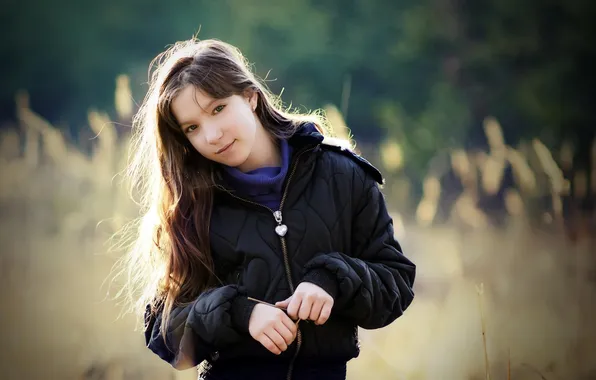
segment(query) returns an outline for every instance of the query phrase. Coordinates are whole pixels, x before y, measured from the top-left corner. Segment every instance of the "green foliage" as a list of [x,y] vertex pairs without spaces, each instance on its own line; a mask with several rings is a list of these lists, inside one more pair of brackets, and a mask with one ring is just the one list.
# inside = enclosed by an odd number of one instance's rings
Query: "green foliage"
[[[386,135],[398,136],[404,145],[406,164],[416,173],[423,173],[429,159],[438,150],[469,144],[482,144],[481,122],[486,116],[494,116],[502,121],[505,133],[511,141],[530,136],[537,136],[554,143],[566,127],[594,119],[584,110],[591,87],[575,68],[579,62],[588,69],[594,57],[588,36],[594,28],[588,14],[588,2],[529,1],[525,2],[494,0],[461,4],[443,1],[323,0],[298,0],[287,2],[247,0],[205,1],[109,0],[84,4],[70,0],[47,3],[39,0],[24,8],[17,1],[6,4],[0,21],[11,33],[6,35],[1,55],[5,76],[0,94],[2,110],[13,109],[15,91],[25,89],[30,93],[32,107],[53,122],[76,130],[84,126],[89,106],[111,110],[115,77],[123,73],[130,75],[134,98],[140,102],[146,90],[147,64],[156,54],[175,41],[189,38],[199,30],[199,38],[219,38],[239,46],[274,92],[283,94],[283,99],[297,108],[315,109],[331,104],[347,108],[346,121],[358,140],[375,143]],[[351,92],[344,93],[347,82]]]

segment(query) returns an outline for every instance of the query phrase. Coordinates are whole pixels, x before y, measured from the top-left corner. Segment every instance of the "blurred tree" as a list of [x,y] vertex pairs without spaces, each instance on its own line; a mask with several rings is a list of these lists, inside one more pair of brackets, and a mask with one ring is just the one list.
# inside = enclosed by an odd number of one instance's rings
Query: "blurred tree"
[[[14,0],[5,2],[0,21],[6,29],[0,59],[4,82],[0,92],[0,121],[14,117],[14,93],[21,88],[30,91],[32,108],[54,123],[69,125],[74,132],[85,124],[88,107],[107,110],[114,115],[113,94],[116,78],[124,72],[130,75],[134,98],[139,102],[146,90],[147,63],[173,41],[187,39],[200,30],[199,38],[216,37],[240,46],[275,93],[283,93],[283,98],[297,108],[313,109],[332,103],[347,111],[346,121],[359,141],[374,142],[388,135],[398,139],[404,152],[404,171],[419,180],[433,155],[453,146],[481,147],[485,143],[481,125],[486,116],[494,116],[501,122],[508,142],[535,136],[553,146],[567,134],[580,147],[593,129],[596,115],[587,108],[594,83],[590,70],[594,67],[594,49],[588,38],[595,27],[588,12],[593,2],[578,0],[563,2],[552,0],[488,0],[471,2],[459,0],[297,0],[289,2],[246,0],[226,0],[215,2],[203,0],[144,1],[136,0],[83,3],[72,0],[34,1],[26,7]],[[579,130],[580,134],[570,133],[568,128]]]

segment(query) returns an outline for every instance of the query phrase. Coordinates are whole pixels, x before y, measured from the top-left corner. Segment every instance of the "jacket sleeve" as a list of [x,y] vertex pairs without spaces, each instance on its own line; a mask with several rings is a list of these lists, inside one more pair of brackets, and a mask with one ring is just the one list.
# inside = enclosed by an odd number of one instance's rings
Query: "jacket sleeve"
[[198,365],[204,360],[209,358],[211,354],[222,348],[231,345],[248,336],[248,322],[255,303],[247,299],[243,291],[234,284],[204,291],[195,301],[187,305],[173,308],[167,328],[165,341],[160,331],[162,323],[162,308],[152,314],[148,305],[145,316],[145,341],[148,348],[175,368],[181,370],[187,369]]
[[415,264],[403,255],[401,247],[394,237],[393,221],[388,212],[385,201],[376,181],[359,167],[354,169],[353,190],[351,253],[331,252],[317,254],[305,265],[303,281],[313,283],[323,288],[334,298],[333,314],[352,319],[362,328],[373,329],[384,327],[402,315],[414,298],[413,286],[416,270]]

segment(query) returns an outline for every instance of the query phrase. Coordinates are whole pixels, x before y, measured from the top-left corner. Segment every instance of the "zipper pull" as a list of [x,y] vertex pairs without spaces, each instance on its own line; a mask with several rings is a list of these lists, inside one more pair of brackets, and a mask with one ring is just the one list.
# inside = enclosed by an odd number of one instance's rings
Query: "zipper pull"
[[274,211],[273,215],[275,219],[278,224],[275,229],[275,232],[281,237],[285,236],[288,230],[287,226],[284,224],[282,224],[282,215],[281,211]]

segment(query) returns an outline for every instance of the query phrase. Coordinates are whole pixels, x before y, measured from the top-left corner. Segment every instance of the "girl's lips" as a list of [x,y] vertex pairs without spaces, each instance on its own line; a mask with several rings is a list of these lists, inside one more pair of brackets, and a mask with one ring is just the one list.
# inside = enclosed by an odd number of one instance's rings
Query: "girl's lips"
[[235,140],[234,141],[217,151],[216,154],[220,154],[226,151],[234,144]]

